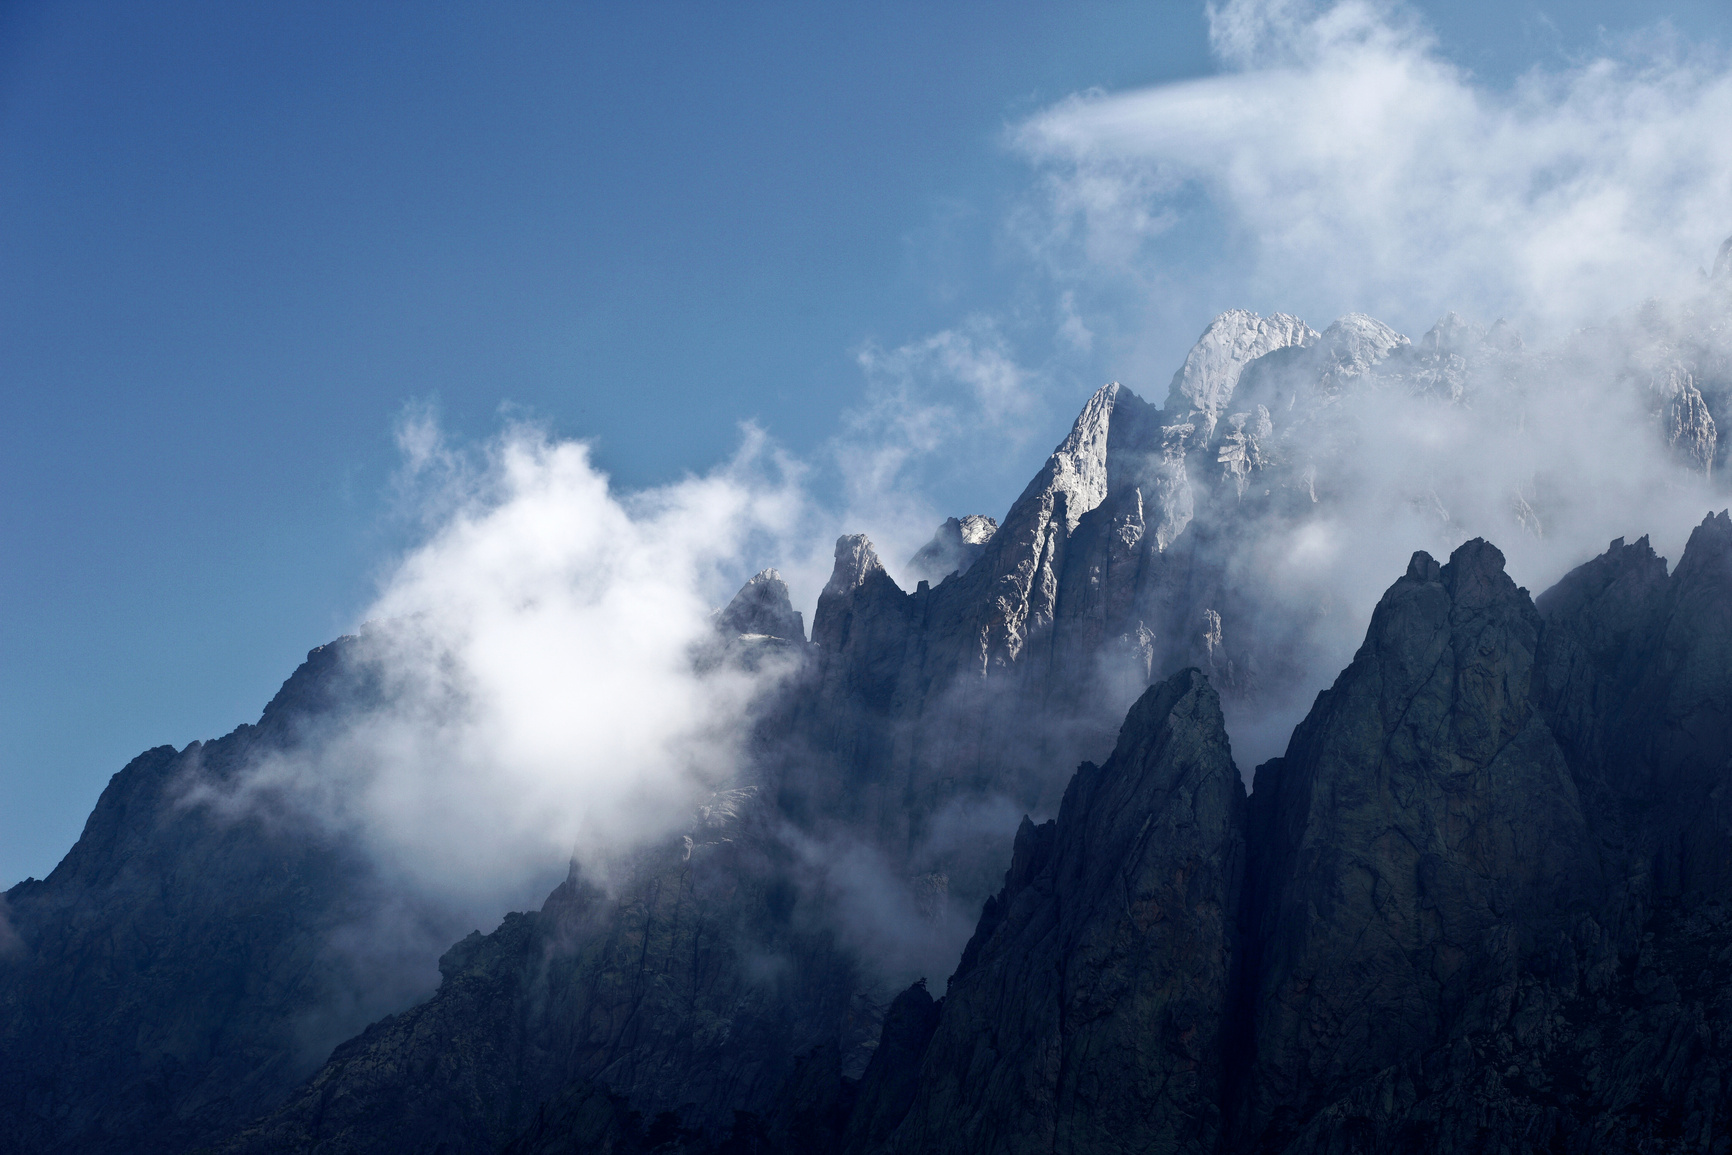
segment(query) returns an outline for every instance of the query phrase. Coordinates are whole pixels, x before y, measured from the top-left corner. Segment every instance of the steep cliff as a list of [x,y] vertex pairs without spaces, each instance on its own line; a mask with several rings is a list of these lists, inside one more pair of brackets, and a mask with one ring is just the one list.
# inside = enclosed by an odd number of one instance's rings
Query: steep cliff
[[[1484,541],[1464,544],[1442,568],[1422,553],[1378,604],[1364,647],[1295,733],[1284,757],[1259,768],[1255,788],[1255,898],[1247,915],[1256,929],[1252,1021],[1255,1049],[1240,1126],[1262,1145],[1275,1145],[1362,1081],[1447,1041],[1502,1024],[1519,974],[1576,936],[1595,935],[1578,923],[1601,909],[1607,887],[1569,767],[1534,701],[1531,681],[1542,621],[1527,595],[1504,574],[1502,556]],[[1610,960],[1592,955],[1581,962],[1590,969]]]
[[935,1034],[925,1052],[918,1093],[887,1148],[913,1152],[1158,1150],[1211,1151],[1220,1137],[1221,1065],[1243,848],[1244,789],[1231,758],[1216,696],[1201,674],[1191,669],[1148,691],[1131,710],[1112,756],[1100,768],[1086,763],[1071,781],[1053,830],[1023,827],[1005,889],[993,899],[949,989]]
[[[886,1102],[863,1089],[855,1117],[874,1117],[879,1151],[1545,1152],[1720,1151],[1732,1142],[1732,918],[1723,803],[1732,757],[1732,674],[1723,635],[1732,596],[1732,522],[1723,514],[1703,522],[1671,577],[1644,542],[1614,545],[1535,603],[1504,574],[1501,554],[1482,540],[1466,543],[1442,566],[1420,553],[1380,602],[1360,651],[1295,732],[1285,755],[1260,767],[1248,805],[1240,803],[1207,681],[1191,670],[1150,691],[1129,716],[1112,760],[1077,771],[1056,824],[1023,827],[1003,891],[987,904],[918,1062],[918,1088],[894,1131],[882,1126]],[[1140,778],[1126,773],[1134,750],[1149,750]],[[1186,746],[1215,753],[1183,767]],[[1135,789],[1167,778],[1191,789]]]

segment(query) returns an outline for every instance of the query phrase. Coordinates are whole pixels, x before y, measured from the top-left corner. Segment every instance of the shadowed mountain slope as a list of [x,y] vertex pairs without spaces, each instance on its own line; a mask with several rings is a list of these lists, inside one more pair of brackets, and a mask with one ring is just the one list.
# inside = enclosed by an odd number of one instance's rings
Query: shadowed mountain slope
[[[1113,760],[1079,770],[1055,826],[1025,826],[1003,891],[988,904],[918,1061],[907,1060],[918,1087],[896,1127],[865,1093],[855,1115],[875,1119],[873,1151],[1535,1152],[1720,1151],[1732,1138],[1732,896],[1723,873],[1729,836],[1722,803],[1732,771],[1732,661],[1711,655],[1732,604],[1731,523],[1724,514],[1705,520],[1671,577],[1643,543],[1614,545],[1534,604],[1503,572],[1503,557],[1484,541],[1467,542],[1442,566],[1420,553],[1379,604],[1362,649],[1295,732],[1285,756],[1260,767],[1248,807],[1227,789],[1141,792],[1128,770],[1126,751],[1213,748],[1228,767],[1218,714],[1172,706],[1214,697],[1194,670],[1149,691],[1127,719]],[[1109,781],[1121,791],[1107,806],[1081,804]],[[1096,919],[1117,930],[1101,936],[1065,931]]]
[[[315,650],[265,710],[261,720],[217,741],[147,751],[110,780],[75,847],[46,880],[24,880],[5,894],[19,947],[0,956],[0,1147],[20,1152],[174,1152],[235,1126],[274,1104],[323,1060],[330,1047],[385,1011],[424,995],[435,976],[402,978],[403,959],[348,949],[349,932],[379,901],[368,865],[352,848],[287,814],[271,820],[252,815],[231,820],[186,798],[190,785],[244,773],[259,754],[293,748],[308,721],[369,692],[342,664],[346,640]],[[449,936],[454,928],[434,924],[428,933]]]

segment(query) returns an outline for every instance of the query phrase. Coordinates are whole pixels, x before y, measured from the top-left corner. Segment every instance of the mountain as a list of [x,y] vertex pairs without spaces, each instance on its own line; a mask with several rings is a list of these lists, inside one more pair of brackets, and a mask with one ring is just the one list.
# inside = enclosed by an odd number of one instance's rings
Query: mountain
[[1184,671],[1147,691],[1128,716],[1111,759],[1076,772],[1055,823],[1023,827],[1003,890],[988,904],[913,1068],[917,1088],[893,1129],[869,1094],[854,1109],[881,1136],[867,1150],[988,1152],[1160,1150],[1206,1152],[1709,1151],[1732,1135],[1732,909],[1726,877],[1732,820],[1724,801],[1732,758],[1732,669],[1725,647],[1732,596],[1732,522],[1723,514],[1703,522],[1671,578],[1644,543],[1614,545],[1535,603],[1504,574],[1501,554],[1481,540],[1466,543],[1442,566],[1421,553],[1380,602],[1361,650],[1296,731],[1285,755],[1259,767],[1248,804],[1234,772],[1216,695],[1198,670]]
[[[1100,389],[1004,518],[951,518],[909,564],[926,579],[901,590],[864,536],[843,536],[807,635],[780,576],[765,570],[722,609],[694,664],[780,672],[754,707],[748,777],[711,799],[685,831],[592,878],[574,868],[540,908],[463,938],[481,916],[393,893],[360,845],[267,790],[236,808],[227,789],[362,708],[377,686],[366,635],[316,650],[254,725],[214,742],[148,752],[113,778],[76,847],[50,877],[6,892],[13,941],[0,950],[0,1144],[28,1151],[367,1151],[1113,1149],[1122,1142],[1175,1150],[1393,1150],[1529,1131],[1588,1147],[1716,1133],[1726,820],[1726,520],[1704,522],[1674,572],[1643,543],[1615,546],[1533,602],[1483,542],[1413,564],[1377,607],[1364,645],[1247,792],[1225,736],[1235,717],[1267,716],[1330,659],[1330,603],[1294,597],[1262,552],[1271,528],[1345,515],[1387,414],[1530,413],[1526,382],[1578,356],[1619,375],[1684,474],[1713,471],[1732,383],[1723,312],[1694,305],[1687,316],[1642,314],[1581,338],[1575,353],[1529,353],[1506,325],[1481,330],[1448,316],[1417,342],[1356,314],[1318,331],[1291,317],[1228,312],[1211,323],[1156,406],[1116,383]],[[1543,532],[1552,508],[1538,489],[1515,502],[1521,532]]]
[[[291,813],[226,816],[189,801],[192,786],[247,774],[263,754],[296,747],[308,721],[369,693],[345,661],[350,638],[314,650],[264,711],[261,721],[213,742],[147,750],[111,779],[72,851],[46,879],[21,881],[4,895],[18,944],[0,960],[0,1146],[13,1151],[177,1152],[236,1126],[273,1105],[317,1067],[332,1046],[432,983],[403,986],[401,958],[376,956],[352,932],[383,899],[364,856]],[[424,933],[449,937],[458,928],[434,922]]]

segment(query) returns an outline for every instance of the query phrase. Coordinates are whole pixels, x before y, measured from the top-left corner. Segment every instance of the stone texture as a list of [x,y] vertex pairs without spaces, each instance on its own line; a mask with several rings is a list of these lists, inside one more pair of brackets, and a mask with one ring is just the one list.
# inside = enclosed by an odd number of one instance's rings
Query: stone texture
[[[1161,751],[1219,745],[1220,774],[1179,773],[1179,782],[1237,784],[1207,708],[1215,696],[1195,670],[1152,690],[1129,715],[1113,760],[1077,771],[1056,823],[1022,826],[1003,891],[988,902],[940,1008],[910,1110],[877,1151],[1508,1152],[1722,1151],[1732,1144],[1732,898],[1720,804],[1732,755],[1725,629],[1732,602],[1732,519],[1707,519],[1671,577],[1644,542],[1614,545],[1534,603],[1510,581],[1493,546],[1469,541],[1443,566],[1421,553],[1379,603],[1361,650],[1296,731],[1286,755],[1260,767],[1248,806],[1235,791],[1137,789],[1180,761]],[[881,1120],[890,1100],[863,1088],[856,1111]]]
[[1198,340],[1172,381],[1163,409],[1174,421],[1188,421],[1201,426],[1205,439],[1231,399],[1244,365],[1278,349],[1308,346],[1320,336],[1299,319],[1282,313],[1265,318],[1245,310],[1230,310],[1215,318]]
[[433,978],[369,971],[366,959],[334,947],[377,900],[367,863],[338,840],[292,821],[227,820],[182,800],[189,780],[239,774],[257,752],[293,748],[305,723],[367,693],[343,667],[349,638],[313,651],[267,707],[260,720],[216,741],[148,750],[110,779],[73,850],[46,879],[22,881],[5,895],[16,942],[0,956],[0,1150],[39,1152],[176,1152],[231,1129],[274,1104],[317,1067],[332,1046],[381,1014],[424,996]]
[[[1054,828],[1023,827],[1004,890],[992,901],[945,999],[938,1027],[922,1061],[920,1092],[885,1149],[940,1152],[1213,1150],[1219,1137],[1223,1034],[1243,846],[1240,816],[1245,792],[1230,755],[1217,699],[1200,672],[1191,669],[1148,691],[1129,713],[1113,755],[1100,767],[1085,765],[1072,780]],[[861,1109],[878,1104],[869,1087],[862,1087]]]
[[802,616],[792,606],[788,589],[777,570],[771,568],[761,572],[748,581],[723,610],[717,614],[717,628],[725,632],[740,635],[757,635],[801,643],[807,640]]
[[936,585],[952,575],[966,571],[984,551],[986,545],[998,528],[997,520],[983,515],[972,514],[962,518],[948,518],[929,541],[908,560],[908,571],[917,579]]
[[1255,1135],[1281,1135],[1360,1081],[1498,1013],[1495,993],[1512,981],[1523,958],[1570,934],[1572,911],[1596,910],[1604,893],[1602,872],[1567,762],[1532,700],[1532,677],[1541,621],[1529,598],[1503,573],[1501,554],[1479,540],[1462,546],[1442,568],[1422,552],[1379,603],[1364,646],[1294,734],[1286,756],[1259,768],[1256,783],[1256,1049],[1242,1125]]

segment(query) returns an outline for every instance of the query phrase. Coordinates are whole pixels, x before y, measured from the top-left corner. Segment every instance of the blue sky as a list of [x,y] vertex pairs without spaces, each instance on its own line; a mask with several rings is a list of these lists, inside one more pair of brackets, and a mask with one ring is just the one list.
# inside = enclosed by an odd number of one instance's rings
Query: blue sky
[[[481,440],[515,417],[594,442],[596,459],[622,488],[661,484],[728,457],[747,419],[812,467],[814,492],[847,504],[836,439],[912,391],[945,389],[933,334],[1001,353],[1038,389],[987,453],[952,455],[911,472],[936,511],[1001,513],[1090,389],[1110,378],[1155,395],[1207,318],[1228,305],[1301,310],[1315,324],[1358,304],[1353,286],[1304,287],[1243,274],[1247,226],[1203,191],[1175,189],[1134,279],[1059,255],[1041,239],[1051,167],[1018,143],[1017,126],[1085,89],[1114,93],[1208,76],[1226,68],[1197,4],[839,5],[277,6],[24,4],[0,8],[0,603],[0,884],[47,872],[70,845],[107,777],[145,747],[217,736],[252,718],[308,649],[353,626],[388,563],[418,531],[391,483],[404,407],[432,402],[453,439]],[[1558,67],[1655,38],[1723,46],[1732,24],[1723,2],[1663,6],[1624,4],[1512,3],[1418,5],[1439,55],[1489,92],[1507,88],[1530,66]],[[1061,313],[1074,307],[1093,338],[1068,342]],[[1434,302],[1420,299],[1392,322],[1412,326]]]

